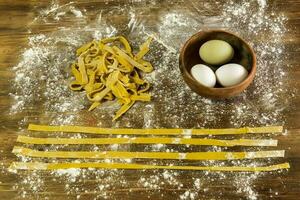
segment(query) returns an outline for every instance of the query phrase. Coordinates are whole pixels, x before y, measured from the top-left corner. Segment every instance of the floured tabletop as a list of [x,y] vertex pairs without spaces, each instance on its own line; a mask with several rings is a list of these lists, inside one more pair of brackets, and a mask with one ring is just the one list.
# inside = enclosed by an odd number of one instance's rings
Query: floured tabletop
[[[0,1],[0,112],[0,199],[181,199],[298,199],[300,194],[300,109],[299,80],[300,18],[300,1],[292,0],[211,1],[197,0],[175,1],[143,0],[100,0],[91,2],[81,1]],[[90,126],[109,128],[181,128],[185,129],[208,128],[234,128],[272,125],[283,126],[283,133],[277,134],[234,136],[207,136],[214,139],[278,139],[278,147],[227,147],[154,144],[68,145],[37,145],[39,150],[54,151],[58,150],[87,151],[179,152],[222,151],[285,150],[285,158],[279,158],[233,161],[201,161],[124,159],[123,163],[140,163],[152,165],[246,165],[257,166],[287,162],[291,165],[291,169],[268,172],[223,172],[164,170],[133,170],[73,169],[49,171],[7,171],[8,166],[15,161],[33,161],[58,162],[57,158],[38,158],[18,157],[12,153],[18,135],[41,137],[69,137],[78,138],[99,137],[82,134],[29,132],[27,128],[29,123],[56,125],[67,125]],[[150,93],[153,99],[149,102],[138,102],[118,120],[112,122],[113,117],[118,108],[117,104],[109,101],[92,111],[88,111],[90,104],[83,92],[74,92],[68,88],[71,79],[70,64],[76,59],[75,50],[89,41],[121,35],[128,39],[135,53],[139,47],[150,35],[154,38],[145,59],[152,63],[155,71],[142,75],[151,85]],[[219,29],[232,32],[245,39],[253,48],[257,57],[257,73],[253,83],[239,96],[225,100],[213,100],[199,96],[190,90],[183,80],[179,68],[179,52],[185,41],[197,31]],[[75,162],[89,161],[89,159],[76,159]],[[113,162],[112,158],[104,161]]]

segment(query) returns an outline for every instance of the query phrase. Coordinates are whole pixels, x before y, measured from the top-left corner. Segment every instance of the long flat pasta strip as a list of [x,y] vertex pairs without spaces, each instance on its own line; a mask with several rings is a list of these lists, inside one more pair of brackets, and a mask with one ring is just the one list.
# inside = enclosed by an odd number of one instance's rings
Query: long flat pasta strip
[[167,159],[190,160],[224,160],[247,159],[263,158],[276,157],[284,157],[284,150],[265,151],[249,152],[199,152],[185,153],[163,152],[134,152],[112,151],[93,152],[87,151],[39,151],[23,147],[15,146],[12,152],[18,155],[33,157],[54,158],[82,158],[105,159],[113,158],[128,159],[138,158],[147,159]]
[[231,172],[238,171],[243,172],[241,171],[252,172],[261,172],[272,171],[291,168],[290,167],[289,163],[284,163],[273,165],[256,167],[246,166],[172,166],[150,165],[137,164],[127,163],[95,163],[91,162],[87,163],[41,163],[35,162],[31,163],[13,162],[8,169],[13,170],[57,170],[61,169],[80,168],[90,168],[113,169],[135,169],[139,170],[148,169],[158,169],[181,170],[185,170],[218,171],[224,171]]
[[277,133],[282,132],[283,128],[282,126],[277,126],[255,127],[234,128],[220,129],[125,129],[103,128],[95,127],[73,126],[55,126],[41,125],[29,124],[28,130],[35,131],[58,132],[66,132],[81,133],[104,134],[110,134],[131,135],[129,134],[136,135],[227,135],[236,134],[259,133]]
[[143,137],[123,138],[79,138],[81,139],[75,138],[40,138],[24,136],[18,136],[17,142],[31,144],[178,144],[201,145],[225,146],[231,147],[234,146],[277,146],[277,140],[254,140],[248,139],[226,140],[208,139],[174,138],[162,138],[158,137],[148,138]]

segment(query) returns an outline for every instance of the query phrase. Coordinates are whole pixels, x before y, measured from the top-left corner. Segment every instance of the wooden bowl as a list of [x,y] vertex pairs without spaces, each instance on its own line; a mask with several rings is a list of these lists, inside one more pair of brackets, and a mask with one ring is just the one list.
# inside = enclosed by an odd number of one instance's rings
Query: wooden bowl
[[[211,30],[207,31],[201,31],[195,34],[186,42],[181,50],[179,59],[180,69],[182,75],[184,79],[187,84],[193,91],[202,96],[219,99],[231,97],[237,95],[247,88],[253,80],[256,72],[256,58],[255,54],[253,50],[243,39],[236,35],[232,33],[226,31],[220,30]],[[240,84],[229,87],[223,87],[218,84],[213,88],[207,87],[201,84],[192,77],[190,71],[193,66],[197,64],[204,64],[211,67],[214,71],[220,66],[215,66],[207,64],[201,59],[199,53],[199,49],[204,42],[215,39],[226,41],[233,47],[234,51],[234,56],[232,60],[227,63],[235,63],[239,64],[243,66],[247,69],[248,73],[248,77],[242,82]]]

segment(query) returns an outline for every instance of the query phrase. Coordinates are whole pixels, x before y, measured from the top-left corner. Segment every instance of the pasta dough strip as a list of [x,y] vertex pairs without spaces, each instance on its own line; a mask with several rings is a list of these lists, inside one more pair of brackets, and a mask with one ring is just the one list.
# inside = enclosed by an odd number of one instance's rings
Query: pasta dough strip
[[178,144],[201,145],[225,146],[231,147],[234,146],[277,146],[277,140],[252,140],[248,139],[228,140],[206,139],[199,139],[177,138],[158,138],[160,137],[148,138],[139,137],[133,138],[85,138],[81,139],[73,138],[39,138],[23,136],[18,136],[17,142],[29,144],[158,144],[156,143],[163,144]]
[[87,84],[88,82],[88,77],[87,77],[85,65],[82,57],[80,57],[79,56],[78,61],[79,70],[81,74],[81,79],[82,83],[80,84]]
[[153,37],[149,37],[140,47],[140,51],[136,54],[135,59],[138,60],[142,59],[145,55],[146,54],[148,53],[150,44],[153,39]]
[[127,110],[131,108],[135,102],[135,101],[132,100],[130,103],[122,105],[121,107],[116,113],[113,119],[113,121],[114,121],[127,111]]
[[284,157],[284,150],[265,151],[249,152],[194,152],[190,153],[158,152],[134,152],[112,151],[93,152],[87,151],[39,151],[23,147],[15,146],[12,152],[18,155],[33,157],[54,158],[82,158],[105,159],[110,159],[114,158],[127,159],[139,158],[146,159],[165,159],[188,160],[224,160],[247,159],[263,158],[276,157]]
[[96,163],[92,162],[84,163],[42,163],[38,162],[26,163],[18,162],[14,162],[10,165],[9,170],[55,170],[61,169],[80,168],[90,168],[113,169],[137,169],[141,170],[146,169],[158,169],[181,170],[187,170],[216,171],[239,172],[237,171],[254,172],[262,172],[273,171],[283,169],[289,169],[290,167],[289,163],[283,163],[274,165],[254,167],[244,166],[172,166],[150,165],[137,164],[127,163]]
[[102,128],[95,127],[73,126],[55,126],[41,125],[29,124],[28,130],[34,131],[57,132],[66,132],[81,133],[104,134],[132,135],[189,135],[187,136],[194,135],[226,135],[237,134],[258,133],[277,133],[282,132],[283,127],[281,126],[254,127],[235,128],[221,129],[124,129]]

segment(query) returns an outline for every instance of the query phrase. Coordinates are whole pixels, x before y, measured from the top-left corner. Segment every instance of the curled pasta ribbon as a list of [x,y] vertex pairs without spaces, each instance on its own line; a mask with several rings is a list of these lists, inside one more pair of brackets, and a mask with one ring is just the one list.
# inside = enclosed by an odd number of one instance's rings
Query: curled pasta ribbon
[[86,44],[77,49],[76,54],[78,57],[76,62],[71,65],[71,71],[75,79],[75,80],[70,83],[70,89],[74,91],[80,91],[84,90],[86,92],[88,100],[92,102],[92,104],[89,109],[90,111],[101,105],[104,101],[117,100],[121,107],[117,112],[113,120],[116,120],[132,107],[136,101],[151,101],[151,96],[148,92],[150,88],[150,83],[139,77],[139,72],[143,72],[148,73],[153,71],[153,67],[150,62],[143,60],[143,58],[148,52],[152,38],[147,39],[144,44],[141,45],[139,52],[135,55],[133,55],[131,46],[125,37],[121,36],[117,36],[115,37],[105,38],[99,41],[93,41]]
[[157,165],[149,165],[129,163],[99,163],[95,162],[75,163],[70,162],[60,163],[52,163],[30,162],[14,162],[10,165],[9,170],[54,170],[75,168],[79,169],[86,168],[90,168],[113,169],[134,169],[138,170],[155,169],[181,170],[186,170],[217,171],[238,172],[236,171],[245,172],[263,172],[279,170],[285,169],[289,169],[290,167],[289,163],[282,163],[274,165],[262,166],[203,166],[191,166]]
[[140,51],[135,55],[135,59],[138,60],[142,59],[147,53],[149,51],[149,47],[151,42],[153,39],[154,38],[150,37],[140,46]]

